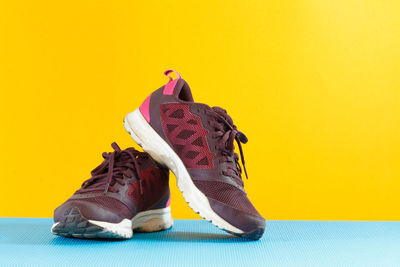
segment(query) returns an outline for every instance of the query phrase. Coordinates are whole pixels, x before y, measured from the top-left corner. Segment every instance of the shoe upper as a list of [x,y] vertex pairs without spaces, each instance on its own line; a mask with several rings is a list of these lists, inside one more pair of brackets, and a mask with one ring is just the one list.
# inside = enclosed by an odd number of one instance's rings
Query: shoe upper
[[[247,142],[247,138],[233,123],[232,119],[225,110],[219,107],[211,107],[205,104],[194,102],[190,87],[177,72],[178,79],[170,78],[169,82],[151,94],[140,107],[140,111],[145,119],[152,127],[174,150],[182,160],[196,186],[209,200],[211,207],[223,218],[244,231],[249,231],[259,226],[265,225],[265,221],[256,210],[245,193],[242,178],[242,168],[247,176],[242,145]],[[235,142],[239,150],[239,155],[234,152]],[[167,76],[172,70],[164,72]],[[240,157],[243,169],[240,164]]]
[[109,153],[103,153],[104,161],[91,172],[92,177],[84,182],[79,190],[78,190],[64,203],[54,211],[54,221],[58,222],[73,208],[78,208],[83,216],[87,219],[114,223],[118,223],[127,218],[131,219],[139,212],[152,209],[164,208],[169,205],[170,195],[168,170],[162,167],[151,158],[147,153],[138,151],[133,148],[128,148],[122,151],[115,142],[113,145],[114,151]]

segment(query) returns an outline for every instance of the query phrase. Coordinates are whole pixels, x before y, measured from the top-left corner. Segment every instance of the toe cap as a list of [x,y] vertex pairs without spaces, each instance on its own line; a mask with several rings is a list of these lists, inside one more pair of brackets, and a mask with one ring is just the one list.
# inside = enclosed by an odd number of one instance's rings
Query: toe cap
[[259,216],[241,211],[214,199],[208,198],[211,207],[218,215],[229,223],[244,232],[242,233],[229,232],[238,236],[251,239],[257,239],[261,238],[265,228],[266,223],[265,219]]
[[113,223],[117,223],[124,219],[124,216],[116,212],[95,203],[90,202],[84,199],[80,200],[69,200],[54,210],[54,221],[57,222],[61,221],[64,216],[73,208],[78,208],[80,211],[82,216],[87,219],[90,220],[103,221]]

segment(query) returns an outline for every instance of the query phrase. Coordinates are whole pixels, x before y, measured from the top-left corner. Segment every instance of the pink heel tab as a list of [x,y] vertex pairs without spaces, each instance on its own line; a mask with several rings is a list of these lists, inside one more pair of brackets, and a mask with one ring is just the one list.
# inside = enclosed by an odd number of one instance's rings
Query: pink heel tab
[[173,80],[173,78],[168,75],[173,72],[177,75],[177,79],[180,79],[181,77],[181,76],[177,71],[170,69],[168,71],[167,69],[164,73],[164,75],[168,77],[169,78],[169,82]]
[[[173,70],[166,70],[163,74],[169,78],[169,82],[165,85],[163,92],[164,95],[172,95],[175,87],[178,81],[179,80],[181,79],[181,75],[177,72]],[[177,79],[174,79],[168,75],[172,72],[173,72],[177,75]]]

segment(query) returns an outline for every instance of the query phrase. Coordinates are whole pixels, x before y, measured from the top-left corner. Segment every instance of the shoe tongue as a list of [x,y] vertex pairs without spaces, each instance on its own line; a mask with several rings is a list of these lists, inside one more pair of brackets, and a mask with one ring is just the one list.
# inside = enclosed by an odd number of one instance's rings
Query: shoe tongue
[[231,117],[227,114],[226,110],[220,107],[214,106],[216,107],[212,107],[213,111],[220,115],[221,116],[232,126],[233,126],[233,121]]

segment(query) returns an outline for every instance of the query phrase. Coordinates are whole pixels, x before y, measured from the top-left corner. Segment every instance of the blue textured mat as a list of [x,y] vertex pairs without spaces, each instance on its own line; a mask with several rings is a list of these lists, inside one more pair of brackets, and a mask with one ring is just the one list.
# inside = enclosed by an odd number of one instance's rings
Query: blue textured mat
[[380,266],[400,266],[400,222],[328,222],[306,221],[268,221],[266,232],[260,241],[244,241],[219,230],[206,221],[198,220],[176,220],[173,229],[164,232],[145,234],[134,234],[133,239],[125,241],[109,241],[69,239],[55,236],[50,233],[52,219],[26,218],[0,218],[0,266],[29,265],[66,265],[71,266],[82,265],[87,266],[91,265],[170,266],[212,266],[216,265],[237,266],[308,266],[312,265],[335,266],[341,265]]

